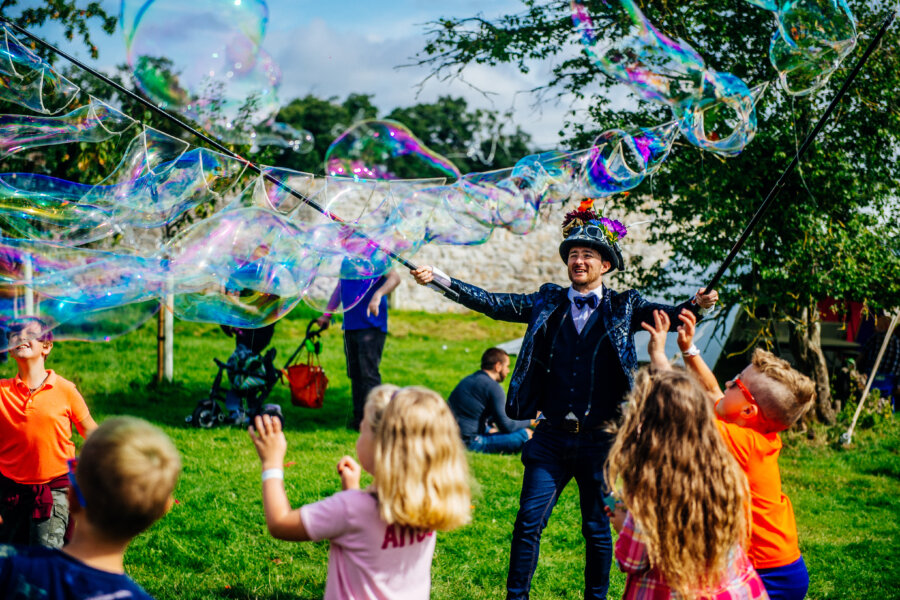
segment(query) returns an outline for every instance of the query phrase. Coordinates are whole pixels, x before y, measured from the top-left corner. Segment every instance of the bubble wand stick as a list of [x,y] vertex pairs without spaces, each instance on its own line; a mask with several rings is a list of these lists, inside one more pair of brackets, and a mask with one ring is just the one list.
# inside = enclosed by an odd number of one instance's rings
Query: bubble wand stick
[[791,162],[784,171],[754,215],[705,289],[713,290],[750,235],[776,198],[785,184],[787,177],[795,168],[806,151],[820,131],[840,100],[853,82],[858,73],[875,49],[896,17],[899,9],[895,9],[884,21],[879,31],[871,41],[863,54],[829,105],[796,153]]
[[[333,221],[344,224],[343,219],[329,211],[313,200],[303,195],[262,169],[254,163],[232,151],[215,139],[201,132],[178,118],[124,87],[70,55],[38,37],[4,17],[0,15],[0,22],[68,61],[167,120],[202,140],[220,152],[240,161],[253,171]],[[418,269],[416,265],[392,251],[383,248],[363,233],[353,232],[366,239],[401,265],[411,270]],[[435,280],[432,284],[447,297],[454,300],[458,298],[458,293]]]

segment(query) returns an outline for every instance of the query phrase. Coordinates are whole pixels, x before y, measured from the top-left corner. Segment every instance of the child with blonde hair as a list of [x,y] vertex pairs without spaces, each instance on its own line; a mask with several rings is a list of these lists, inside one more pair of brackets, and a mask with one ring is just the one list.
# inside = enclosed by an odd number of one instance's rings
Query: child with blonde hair
[[[803,600],[808,589],[809,575],[799,548],[796,524],[791,502],[782,490],[778,459],[782,445],[779,433],[794,425],[812,405],[815,398],[815,386],[811,379],[791,368],[789,363],[762,349],[756,349],[748,366],[721,390],[716,379],[693,345],[696,318],[684,312],[678,316],[682,323],[678,328],[678,343],[684,355],[685,364],[695,373],[711,400],[715,402],[716,424],[722,437],[748,478],[752,516],[752,528],[748,554],[773,600]],[[661,326],[668,327],[668,317],[663,314]]]
[[[740,598],[747,600],[767,598],[766,592],[744,551],[748,528],[746,479],[717,432],[713,410],[696,381],[685,371],[646,369],[639,371],[606,463],[606,480],[621,499],[611,519],[619,534],[614,553],[619,566],[627,575],[624,599],[700,598],[714,600]],[[668,366],[663,350],[666,330],[651,330],[650,353],[654,363]]]
[[[283,464],[287,446],[280,421],[263,414],[248,431],[261,460],[265,517],[270,534],[279,539],[295,541],[331,540],[325,599],[428,599],[431,585],[430,570],[435,545],[434,530],[451,530],[468,522],[470,515],[470,495],[466,459],[456,422],[445,401],[437,393],[422,387],[379,386],[368,394],[356,447],[359,464],[347,455],[337,463],[343,490],[321,501],[292,510],[283,487]],[[373,475],[373,484],[366,490],[359,490],[361,469]]]
[[30,598],[129,598],[136,600],[153,599],[124,573],[123,556],[132,539],[165,514],[174,503],[172,495],[181,467],[179,454],[170,440],[161,430],[140,419],[120,417],[106,420],[85,442],[79,459],[69,461],[69,503],[75,526],[71,542],[60,550],[43,547],[0,546],[0,598],[17,598],[24,592]]

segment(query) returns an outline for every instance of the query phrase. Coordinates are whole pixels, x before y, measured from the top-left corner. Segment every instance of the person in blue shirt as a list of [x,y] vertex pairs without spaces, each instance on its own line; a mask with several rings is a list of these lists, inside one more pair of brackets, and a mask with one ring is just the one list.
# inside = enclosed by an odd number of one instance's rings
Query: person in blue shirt
[[[388,308],[387,295],[399,285],[400,277],[393,269],[379,277],[366,279],[341,278],[329,304],[332,309],[339,303],[346,308],[343,317],[344,344],[348,376],[351,381],[353,411],[350,427],[357,431],[362,420],[366,397],[370,390],[382,383],[379,368],[388,329]],[[330,325],[331,313],[325,313],[315,321],[322,330]]]
[[175,503],[172,495],[181,467],[180,457],[173,443],[160,429],[140,419],[129,417],[118,417],[106,420],[85,442],[78,460],[69,460],[69,501],[71,514],[77,523],[71,542],[61,549],[33,546],[0,545],[0,598],[90,600],[108,599],[153,600],[141,587],[127,576],[124,569],[123,556],[132,539],[164,515]]

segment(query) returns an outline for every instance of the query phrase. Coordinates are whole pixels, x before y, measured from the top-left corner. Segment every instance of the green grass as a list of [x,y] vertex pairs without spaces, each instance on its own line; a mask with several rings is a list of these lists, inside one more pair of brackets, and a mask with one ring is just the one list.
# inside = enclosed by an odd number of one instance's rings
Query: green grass
[[[157,388],[150,385],[156,368],[155,325],[105,344],[57,343],[48,365],[78,384],[97,421],[114,414],[134,414],[162,426],[183,453],[184,469],[175,494],[179,502],[171,513],[132,543],[125,559],[128,572],[157,599],[244,598],[321,599],[326,576],[328,544],[276,542],[266,533],[261,504],[258,461],[245,432],[230,428],[201,430],[185,427],[184,418],[209,390],[215,371],[212,358],[226,359],[234,344],[216,326],[179,323],[176,328],[176,383]],[[781,460],[784,488],[795,506],[802,550],[811,574],[810,598],[900,598],[900,573],[896,567],[900,542],[900,426],[888,422],[875,431],[858,431],[853,449],[841,450],[826,444],[823,431],[811,442],[796,434],[787,435]],[[458,531],[439,535],[433,567],[433,599],[503,598],[511,534],[523,468],[517,456],[469,455],[473,476],[474,522]],[[482,317],[394,312],[381,370],[385,382],[428,385],[446,397],[460,378],[477,369],[482,349],[523,334],[523,326],[494,322]],[[324,335],[323,363],[330,380],[324,408],[316,411],[291,407],[286,386],[278,385],[272,397],[284,407],[289,450],[285,484],[293,506],[318,500],[340,489],[334,466],[342,454],[354,454],[355,434],[344,427],[350,414],[349,383],[346,376],[340,332],[336,326]],[[582,598],[583,548],[576,486],[572,483],[562,496],[545,533],[532,597],[538,599]],[[302,338],[306,321],[292,318],[279,323],[275,336],[279,367]],[[611,598],[620,597],[625,578],[613,567]],[[0,374],[12,376],[15,366],[6,363]]]

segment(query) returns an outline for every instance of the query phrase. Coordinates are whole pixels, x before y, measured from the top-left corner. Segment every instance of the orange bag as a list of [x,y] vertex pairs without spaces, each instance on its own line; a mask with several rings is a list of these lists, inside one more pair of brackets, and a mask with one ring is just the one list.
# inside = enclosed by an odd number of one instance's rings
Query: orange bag
[[291,401],[294,406],[310,408],[318,408],[322,407],[328,380],[322,368],[316,354],[315,365],[312,361],[313,354],[309,352],[307,363],[290,365],[284,370],[284,374],[287,378],[291,394]]

